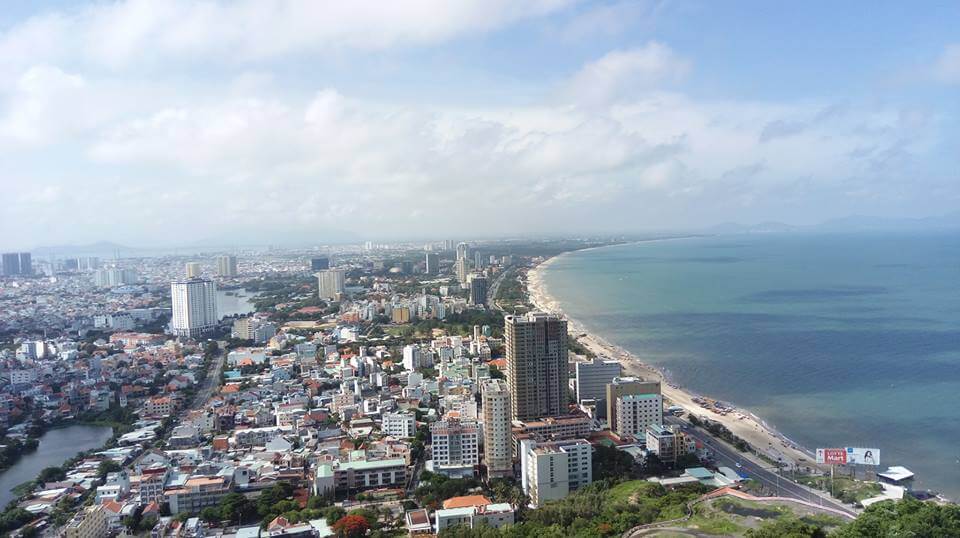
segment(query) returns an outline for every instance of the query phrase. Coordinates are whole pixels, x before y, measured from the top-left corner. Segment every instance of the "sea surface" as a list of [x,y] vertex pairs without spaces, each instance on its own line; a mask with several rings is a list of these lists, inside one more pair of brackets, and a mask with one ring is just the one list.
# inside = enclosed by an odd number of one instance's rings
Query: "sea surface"
[[960,233],[921,234],[771,235],[680,239],[615,246],[569,253],[552,261],[543,272],[544,286],[565,313],[591,331],[665,369],[673,380],[692,391],[746,407],[793,440],[808,448],[853,446],[880,448],[882,466],[903,465],[917,473],[917,488],[938,490],[954,500],[960,499]]
[[110,439],[113,430],[109,427],[85,425],[72,425],[67,427],[50,430],[41,436],[37,450],[24,455],[11,467],[5,471],[0,471],[0,511],[15,497],[11,489],[25,482],[35,479],[42,469],[53,466],[59,466],[68,459],[83,451],[100,447]]

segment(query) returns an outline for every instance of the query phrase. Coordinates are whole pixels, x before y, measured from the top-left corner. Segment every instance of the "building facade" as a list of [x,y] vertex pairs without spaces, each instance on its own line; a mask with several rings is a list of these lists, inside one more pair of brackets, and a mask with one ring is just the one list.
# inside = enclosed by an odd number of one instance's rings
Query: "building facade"
[[577,362],[575,366],[577,401],[581,402],[588,399],[599,400],[604,399],[606,395],[606,385],[615,378],[620,376],[621,366],[618,361],[599,358],[583,362]]
[[606,408],[607,420],[610,427],[614,429],[617,423],[617,403],[619,398],[623,396],[639,394],[661,394],[661,385],[659,381],[648,381],[635,377],[617,377],[607,384],[606,389]]
[[434,468],[440,473],[444,467],[460,468],[477,466],[479,462],[479,429],[475,421],[462,421],[454,419],[448,419],[434,422],[430,427],[432,439],[431,449]]
[[511,423],[510,416],[511,410],[509,389],[503,380],[495,379],[485,379],[481,386],[484,447],[484,460],[489,478],[513,477],[513,452],[511,440]]
[[345,288],[345,271],[337,269],[329,269],[320,271],[315,274],[318,279],[318,294],[319,298],[330,301],[338,300]]
[[476,305],[484,305],[487,301],[488,281],[485,276],[475,275],[470,280],[470,303]]
[[621,437],[630,436],[644,438],[648,426],[663,425],[663,409],[662,396],[658,394],[630,394],[618,397],[615,405],[616,409],[616,422],[612,424],[614,432]]
[[174,335],[195,338],[207,333],[216,328],[219,320],[217,309],[216,292],[216,283],[209,279],[194,278],[171,282],[172,317],[171,328]]
[[232,255],[222,255],[217,257],[217,263],[218,275],[222,277],[236,277],[238,274],[237,257]]
[[524,421],[565,414],[567,407],[568,356],[567,345],[567,322],[556,315],[541,313],[530,313],[523,316],[505,316],[506,376],[511,398],[512,419]]
[[571,492],[592,482],[592,447],[589,442],[583,439],[572,440],[538,443],[533,440],[525,440],[522,444],[521,463],[522,485],[524,492],[529,496],[532,507],[539,507],[545,502],[564,498]]

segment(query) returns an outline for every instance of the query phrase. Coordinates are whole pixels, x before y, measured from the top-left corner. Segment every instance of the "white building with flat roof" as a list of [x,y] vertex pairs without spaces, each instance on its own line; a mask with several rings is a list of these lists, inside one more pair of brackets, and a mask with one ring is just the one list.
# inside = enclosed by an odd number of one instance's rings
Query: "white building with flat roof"
[[649,393],[647,394],[631,394],[619,396],[616,402],[616,422],[613,426],[614,431],[620,436],[633,436],[644,439],[647,427],[653,425],[663,425],[663,409],[662,396],[658,393]]
[[172,281],[171,286],[172,314],[171,329],[174,335],[195,338],[216,328],[219,321],[216,298],[216,284],[212,280],[199,278]]
[[332,301],[338,299],[345,289],[345,271],[340,269],[327,269],[316,273],[315,275],[318,279],[318,294],[319,298]]
[[411,438],[416,436],[416,420],[414,415],[410,413],[385,413],[382,418],[381,429],[384,434],[396,437],[405,438]]
[[484,460],[489,477],[513,477],[513,453],[511,440],[510,399],[510,393],[505,381],[497,379],[485,379],[481,385],[483,436],[484,434]]
[[432,439],[431,451],[434,468],[439,472],[443,472],[443,467],[454,468],[472,467],[479,465],[479,429],[476,421],[449,419],[434,422],[430,427]]
[[532,507],[536,508],[548,501],[563,499],[571,492],[592,482],[592,447],[589,442],[583,439],[538,443],[530,438],[521,442],[521,473],[523,491],[529,496]]

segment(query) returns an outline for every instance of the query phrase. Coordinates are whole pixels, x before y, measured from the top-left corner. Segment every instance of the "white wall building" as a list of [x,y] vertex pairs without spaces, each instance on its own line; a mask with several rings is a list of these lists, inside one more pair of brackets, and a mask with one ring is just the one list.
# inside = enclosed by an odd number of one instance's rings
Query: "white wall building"
[[482,412],[484,443],[484,460],[489,477],[513,477],[513,453],[511,440],[510,399],[510,393],[505,381],[497,379],[485,379],[481,385],[482,395]]
[[589,442],[583,439],[542,443],[529,439],[521,441],[522,488],[530,498],[532,507],[537,507],[548,501],[565,498],[570,492],[592,482],[592,447]]
[[219,320],[217,309],[216,294],[216,285],[212,280],[197,278],[193,279],[177,280],[171,283],[172,316],[171,327],[173,334],[177,336],[197,337],[215,328]]
[[402,364],[405,369],[409,371],[414,371],[421,367],[421,351],[418,345],[408,345],[403,348],[403,355]]
[[383,433],[391,436],[403,438],[413,438],[416,434],[416,420],[414,415],[409,413],[385,413],[382,420],[381,429]]
[[663,406],[661,394],[636,394],[624,395],[617,398],[616,407],[616,423],[613,430],[620,436],[637,436],[641,438],[645,438],[647,426],[658,425],[663,425]]
[[318,294],[319,298],[327,300],[337,300],[340,295],[344,292],[345,286],[345,271],[338,269],[327,269],[329,270],[320,271],[315,274],[318,279]]
[[443,467],[472,467],[479,464],[479,429],[476,421],[463,421],[452,419],[437,421],[431,425],[432,443],[431,449],[434,468],[439,472],[443,472]]

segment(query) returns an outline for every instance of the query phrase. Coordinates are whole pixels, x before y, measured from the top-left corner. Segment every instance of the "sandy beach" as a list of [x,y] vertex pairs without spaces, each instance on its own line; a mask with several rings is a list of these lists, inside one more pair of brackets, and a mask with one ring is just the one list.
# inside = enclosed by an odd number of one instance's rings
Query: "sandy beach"
[[[597,355],[616,360],[621,363],[623,375],[660,380],[666,406],[681,406],[687,413],[722,423],[732,432],[753,446],[759,452],[774,461],[781,460],[786,466],[817,467],[814,453],[794,443],[766,424],[758,417],[747,411],[727,405],[722,414],[714,409],[702,407],[694,400],[701,396],[670,382],[659,368],[646,363],[634,354],[587,331],[583,325],[563,312],[558,302],[547,293],[542,278],[543,270],[556,260],[559,256],[548,259],[529,271],[527,277],[530,300],[537,309],[552,313],[563,314],[568,322],[569,335],[576,337],[587,348]],[[751,455],[759,463],[764,464],[758,457]]]

